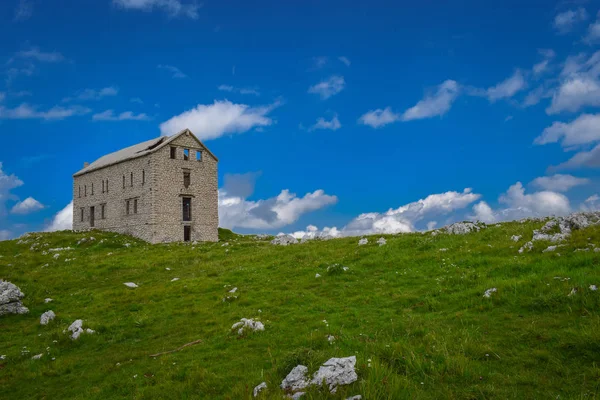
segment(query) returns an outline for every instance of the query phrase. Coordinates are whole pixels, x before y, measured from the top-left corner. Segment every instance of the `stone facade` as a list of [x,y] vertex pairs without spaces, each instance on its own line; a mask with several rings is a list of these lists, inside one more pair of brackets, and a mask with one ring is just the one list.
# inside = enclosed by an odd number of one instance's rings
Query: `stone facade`
[[[132,235],[152,243],[183,241],[218,241],[218,159],[187,129],[173,136],[158,141],[158,145],[153,144],[147,149],[119,158],[119,151],[109,165],[95,166],[101,159],[75,174],[73,190],[73,229],[77,231],[91,229],[107,230]],[[186,151],[188,160],[183,158]],[[175,158],[170,158],[173,151]],[[197,161],[198,151],[201,156]]]

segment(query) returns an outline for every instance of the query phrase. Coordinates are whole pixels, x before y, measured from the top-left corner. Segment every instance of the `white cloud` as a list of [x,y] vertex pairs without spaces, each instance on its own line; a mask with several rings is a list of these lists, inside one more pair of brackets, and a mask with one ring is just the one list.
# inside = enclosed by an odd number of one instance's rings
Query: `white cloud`
[[8,240],[12,237],[12,233],[10,231],[6,230],[0,230],[0,241]]
[[549,98],[553,96],[553,92],[547,88],[545,84],[540,86],[539,86],[533,90],[528,93],[523,102],[523,106],[526,107],[532,106],[537,104],[544,98]]
[[272,125],[275,122],[267,115],[282,103],[278,101],[268,106],[253,107],[243,104],[235,104],[227,100],[223,101],[219,101],[215,100],[213,104],[205,105],[200,105],[179,115],[173,117],[160,125],[162,135],[169,135],[187,128],[189,129],[202,140],[214,139],[229,133],[242,133],[254,128]]
[[332,96],[337,94],[343,90],[345,86],[345,79],[341,76],[334,75],[328,79],[321,82],[313,86],[308,89],[308,93],[317,94],[324,100],[329,98]]
[[273,229],[282,227],[297,221],[303,214],[317,210],[336,203],[338,197],[325,194],[324,190],[317,190],[302,197],[298,197],[287,189],[282,191],[278,196],[263,200],[252,201],[240,196],[231,196],[223,188],[219,192],[219,225],[226,228]]
[[579,178],[571,175],[565,174],[556,174],[552,176],[538,177],[532,181],[532,185],[547,190],[558,192],[565,192],[576,186],[584,185],[590,183],[590,179],[584,178]]
[[174,66],[170,65],[158,65],[157,68],[160,69],[168,71],[168,72],[172,73],[172,78],[177,79],[181,79],[189,77],[185,74],[178,68]]
[[588,15],[585,9],[581,7],[577,9],[573,10],[568,10],[564,12],[557,14],[554,19],[553,26],[559,33],[564,34],[571,31],[575,25],[587,19]]
[[106,111],[92,115],[92,120],[97,121],[120,121],[129,120],[146,121],[152,119],[144,113],[140,113],[136,115],[133,111],[126,111],[119,114],[115,115],[113,110],[106,110]]
[[470,219],[481,221],[487,223],[493,223],[497,221],[496,217],[491,207],[484,201],[480,201],[480,202],[473,206],[473,210],[475,213]]
[[539,76],[548,70],[550,62],[557,54],[551,49],[539,49],[538,52],[543,58],[543,60],[532,67],[532,70],[535,76]]
[[69,117],[83,115],[89,113],[91,110],[87,108],[79,106],[64,107],[60,106],[55,106],[45,111],[38,111],[36,107],[25,103],[24,103],[14,108],[7,108],[0,105],[0,119],[31,119],[54,120],[60,120]]
[[598,194],[594,194],[586,199],[580,206],[581,211],[591,211],[600,210],[600,197]]
[[142,99],[138,97],[135,97],[130,99],[130,102],[138,104],[144,104],[143,100]]
[[19,0],[19,2],[16,8],[15,13],[14,20],[17,21],[23,21],[28,19],[32,16],[33,12],[33,3],[29,0]]
[[542,191],[529,194],[525,194],[525,190],[521,182],[517,182],[508,189],[506,193],[499,197],[500,203],[506,204],[509,208],[502,210],[499,214],[503,217],[497,219],[507,220],[535,216],[562,215],[570,213],[570,204],[568,198],[562,194],[551,191]]
[[487,89],[486,94],[490,102],[494,102],[498,100],[506,98],[510,98],[520,91],[526,87],[526,82],[523,74],[521,70],[517,69],[513,75],[501,82],[494,86]]
[[41,203],[32,197],[29,197],[24,200],[17,203],[13,206],[10,212],[13,214],[29,214],[33,212],[38,211],[46,207]]
[[597,43],[600,39],[600,13],[599,11],[597,20],[596,21],[589,25],[585,37],[583,38],[584,42],[585,42],[591,45]]
[[73,202],[71,201],[68,205],[56,214],[50,224],[46,227],[45,231],[49,232],[53,231],[66,230],[72,230],[73,214]]
[[450,108],[452,104],[457,97],[459,93],[460,88],[457,82],[453,80],[446,80],[437,87],[437,91],[434,93],[428,94],[414,106],[405,111],[401,117],[403,121],[407,121],[417,119],[421,119],[444,115]]
[[345,56],[342,56],[338,57],[338,60],[345,64],[345,65],[349,67],[351,64],[350,60],[346,57]]
[[322,117],[317,119],[316,123],[309,128],[310,132],[311,131],[319,129],[326,129],[335,131],[336,130],[342,127],[338,117],[336,113],[330,121],[328,121],[323,118]]
[[116,96],[120,90],[116,86],[111,86],[99,89],[85,89],[78,92],[76,94],[74,97],[68,97],[63,99],[63,102],[67,102],[75,100],[85,101],[94,100],[99,100],[105,97],[112,96]]
[[[16,56],[20,58],[27,59],[35,60],[40,62],[55,63],[65,61],[65,57],[60,53],[55,51],[51,52],[44,52],[39,49],[39,47],[33,47],[28,50],[17,52]],[[9,63],[13,61],[11,60]]]
[[583,114],[569,123],[559,122],[555,122],[549,127],[545,128],[542,134],[534,140],[534,144],[542,145],[550,143],[555,143],[560,141],[563,147],[586,144],[598,141],[600,141],[600,114]]
[[5,216],[6,212],[5,204],[7,200],[10,200],[16,198],[10,193],[12,189],[14,189],[23,185],[23,182],[16,176],[14,174],[8,175],[3,171],[3,165],[0,161],[0,217]]
[[244,95],[250,94],[251,95],[260,96],[260,92],[257,89],[253,88],[240,88],[234,87],[230,85],[220,85],[217,90],[224,91],[234,93],[238,93]]
[[554,167],[549,168],[552,170],[567,169],[573,169],[583,167],[596,168],[600,167],[600,144],[597,144],[592,150],[588,151],[582,151],[576,154],[569,160]]
[[198,19],[198,10],[200,6],[197,2],[193,1],[188,3],[185,3],[180,0],[113,0],[113,4],[124,9],[139,10],[149,12],[155,9],[160,9],[166,12],[171,17],[176,17],[180,16],[194,19]]
[[359,123],[370,126],[373,128],[379,128],[389,124],[397,121],[401,119],[401,116],[398,114],[393,112],[389,106],[384,109],[371,110],[361,116],[358,121]]

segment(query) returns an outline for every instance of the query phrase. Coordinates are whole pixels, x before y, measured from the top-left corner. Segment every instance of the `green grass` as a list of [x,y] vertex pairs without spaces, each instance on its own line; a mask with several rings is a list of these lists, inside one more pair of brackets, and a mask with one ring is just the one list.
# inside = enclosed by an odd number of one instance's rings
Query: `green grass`
[[[588,290],[590,284],[600,285],[600,253],[573,251],[591,243],[600,246],[600,226],[578,231],[554,253],[541,253],[548,243],[537,242],[531,253],[519,254],[517,250],[542,222],[505,223],[466,235],[437,235],[420,234],[386,235],[387,245],[379,247],[371,236],[368,245],[358,246],[356,237],[281,247],[222,230],[229,247],[221,243],[150,245],[129,237],[96,231],[85,233],[65,232],[29,235],[21,245],[16,241],[0,242],[0,278],[13,282],[26,294],[24,301],[30,314],[0,317],[0,368],[0,399],[114,399],[251,399],[253,387],[265,380],[269,388],[260,398],[282,399],[279,383],[296,364],[305,364],[312,373],[328,358],[356,355],[359,380],[332,395],[322,388],[311,388],[305,399],[342,399],[359,393],[366,399],[598,398],[600,382],[600,293]],[[265,331],[239,336],[229,328],[241,318],[258,317],[265,325]],[[77,318],[97,333],[73,341],[63,331]],[[172,349],[199,338],[202,343],[153,359],[148,355]],[[47,326],[39,325],[39,315],[51,308],[58,317]],[[57,260],[42,250],[70,246],[74,250],[62,251]],[[238,287],[236,300],[222,302],[232,287]],[[498,288],[489,300],[481,297],[486,289]],[[129,280],[140,285],[136,290],[123,286]],[[336,263],[350,268],[346,271],[327,267]],[[509,239],[515,233],[524,237],[518,244]],[[76,244],[80,238],[92,236],[97,240]],[[37,353],[45,353],[41,360],[30,360]],[[573,287],[579,288],[576,296],[567,296]],[[328,334],[337,337],[332,345],[327,340]],[[47,296],[55,301],[44,305]]]

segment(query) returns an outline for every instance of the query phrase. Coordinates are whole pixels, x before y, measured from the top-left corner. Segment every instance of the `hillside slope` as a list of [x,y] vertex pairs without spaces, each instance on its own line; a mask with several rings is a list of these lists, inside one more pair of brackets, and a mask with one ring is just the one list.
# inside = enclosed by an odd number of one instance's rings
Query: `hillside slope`
[[[346,398],[360,393],[364,399],[473,398],[572,398],[598,397],[600,377],[600,292],[589,288],[600,283],[600,253],[592,251],[600,242],[600,225],[576,231],[553,252],[541,252],[552,243],[536,241],[531,251],[517,252],[543,221],[501,223],[466,235],[420,233],[384,236],[388,243],[380,247],[375,241],[381,236],[368,237],[368,244],[359,247],[357,238],[315,241],[283,247],[249,236],[229,235],[225,243],[150,245],[125,236],[95,231],[84,233],[65,232],[32,234],[20,240],[0,242],[0,277],[17,285],[25,294],[23,301],[30,313],[0,317],[0,386],[0,399],[113,399],[252,398],[252,389],[264,380],[268,385],[261,398],[282,399],[281,381],[297,364],[307,365],[311,374],[328,358],[356,355],[358,382],[340,387],[335,395],[319,387],[310,388],[304,399]],[[230,327],[242,318],[259,318],[266,330],[239,335]],[[77,319],[96,332],[73,340],[63,331]],[[46,326],[40,325],[40,315],[52,309],[57,317]],[[202,342],[156,357],[149,357],[197,340]],[[497,288],[488,299],[482,295],[490,288]],[[137,283],[138,288],[126,288],[125,282]],[[510,237],[523,236],[516,243]]]

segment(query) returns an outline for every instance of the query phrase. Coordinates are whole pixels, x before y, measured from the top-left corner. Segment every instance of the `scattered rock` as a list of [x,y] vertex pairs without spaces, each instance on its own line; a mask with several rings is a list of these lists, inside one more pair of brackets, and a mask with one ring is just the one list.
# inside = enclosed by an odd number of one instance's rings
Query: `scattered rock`
[[523,253],[525,250],[530,251],[533,249],[533,244],[530,240],[529,242],[526,242],[518,251],[519,253]]
[[138,286],[138,285],[132,282],[128,282],[124,283],[124,285],[130,288],[137,288]]
[[245,329],[247,330],[254,331],[263,331],[264,329],[264,324],[259,321],[253,320],[255,319],[249,319],[243,318],[239,321],[241,322],[234,323],[231,329],[238,329],[238,335],[242,335],[243,334]]
[[331,393],[335,393],[339,385],[346,385],[355,382],[358,378],[355,371],[356,357],[354,356],[343,358],[332,358],[325,362],[314,375],[311,384],[320,385],[324,382],[328,386]]
[[292,244],[297,244],[298,240],[294,237],[290,235],[279,235],[269,242],[274,245],[278,245],[285,246]]
[[31,357],[31,359],[36,360],[42,359],[41,358],[43,355],[43,353],[41,353],[36,355],[35,355]]
[[322,276],[318,273],[316,273],[315,278],[319,278]]
[[542,253],[549,252],[554,252],[556,250],[557,246],[555,245],[551,246],[549,246],[541,252],[544,252]]
[[590,285],[589,288],[591,291],[597,291],[597,286],[595,285]]
[[359,246],[368,244],[368,239],[366,238],[361,238],[358,243]]
[[82,324],[83,326],[83,322],[81,319],[77,319],[79,320],[76,320],[66,329],[72,333],[71,338],[74,340],[78,339],[81,334],[82,332],[83,334]]
[[10,282],[6,281],[0,280],[0,316],[8,314],[25,314],[29,312],[28,308],[23,305],[21,301],[24,295],[18,287]]
[[51,298],[46,298],[44,301],[44,303],[49,303],[53,301],[53,299]]
[[239,288],[235,287],[228,292],[230,293],[235,293],[238,289]]
[[55,313],[51,310],[50,310],[43,313],[40,318],[40,324],[42,325],[46,325],[56,317]]
[[171,282],[177,281],[181,278],[176,277],[172,279]]
[[328,334],[327,339],[329,343],[333,343],[335,340],[335,336],[331,335],[329,335]]
[[382,237],[378,239],[377,242],[380,245],[378,246],[382,246],[386,244],[387,242],[385,238]]
[[475,223],[466,221],[464,222],[458,222],[442,228],[444,230],[449,234],[466,234],[474,231],[477,232],[486,227],[485,223],[479,222]]
[[534,230],[532,241],[545,240],[545,241],[556,242],[563,241],[571,235],[572,231],[586,228],[586,227],[600,223],[600,212],[592,212],[588,213],[576,213],[563,217],[559,217],[553,218],[546,223],[543,227],[538,230]]
[[492,293],[498,292],[496,288],[491,288],[486,290],[483,296],[485,298],[490,298]]
[[298,400],[303,396],[305,395],[305,392],[297,392],[291,395],[288,395],[287,397],[293,400]]
[[523,237],[520,235],[513,235],[512,237],[511,235],[511,240],[515,242],[517,242]]
[[257,397],[259,393],[263,390],[267,388],[267,386],[266,382],[262,382],[262,383],[256,386],[253,391],[253,396],[256,397]]
[[577,290],[576,288],[572,288],[572,289],[568,296],[570,297],[575,295],[577,294]]
[[362,400],[362,396],[360,395],[354,395],[356,396],[352,396],[345,399],[346,400]]
[[303,365],[298,365],[291,370],[289,374],[285,377],[280,386],[283,390],[288,391],[295,391],[299,390],[304,389],[310,384],[306,376],[308,372],[308,368]]
[[449,249],[445,248],[440,248],[439,251],[441,252],[445,252]]

